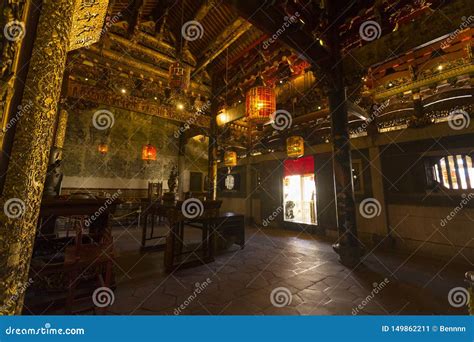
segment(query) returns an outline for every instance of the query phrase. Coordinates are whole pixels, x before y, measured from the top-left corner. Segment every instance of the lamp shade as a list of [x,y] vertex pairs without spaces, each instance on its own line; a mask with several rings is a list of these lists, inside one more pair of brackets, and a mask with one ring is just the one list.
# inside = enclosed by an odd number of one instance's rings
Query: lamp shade
[[246,116],[249,122],[253,124],[259,125],[263,125],[269,121],[271,116],[276,110],[276,96],[273,88],[267,86],[261,85],[263,86],[255,86],[248,91],[246,95]]
[[147,161],[155,161],[157,158],[157,149],[153,145],[149,144],[142,146],[142,160]]
[[226,151],[224,155],[224,165],[227,167],[235,167],[237,164],[237,153],[233,151]]
[[303,156],[304,154],[304,139],[300,136],[292,136],[288,137],[286,142],[287,148],[287,153],[288,157],[293,158],[298,158]]

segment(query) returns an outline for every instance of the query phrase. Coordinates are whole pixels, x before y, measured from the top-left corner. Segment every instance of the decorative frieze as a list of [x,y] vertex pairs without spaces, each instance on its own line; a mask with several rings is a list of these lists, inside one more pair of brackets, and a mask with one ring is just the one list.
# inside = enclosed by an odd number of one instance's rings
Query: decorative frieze
[[70,81],[68,84],[68,97],[94,102],[98,104],[126,109],[131,111],[138,112],[180,122],[188,122],[192,119],[194,125],[207,128],[210,126],[210,120],[208,116],[200,114],[192,113],[185,111],[174,110],[173,108],[161,105],[139,98],[127,95],[125,96],[86,85],[78,82]]

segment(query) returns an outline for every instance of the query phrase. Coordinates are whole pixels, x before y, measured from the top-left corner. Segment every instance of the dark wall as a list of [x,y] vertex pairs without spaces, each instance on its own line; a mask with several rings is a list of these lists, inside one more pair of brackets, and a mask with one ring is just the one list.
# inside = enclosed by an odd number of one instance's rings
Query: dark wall
[[[467,135],[437,139],[431,139],[409,143],[395,144],[380,147],[384,187],[388,204],[413,204],[423,206],[450,206],[454,204],[458,204],[461,198],[461,193],[452,193],[428,189],[425,165],[426,158],[430,158],[434,155],[444,156],[450,154],[468,153],[472,154],[474,150],[474,135]],[[289,228],[294,228],[294,224],[283,222],[283,210],[278,210],[282,205],[282,187],[283,169],[282,160],[273,160],[252,164],[252,198],[259,198],[261,203],[261,218],[265,219],[276,213],[275,224]],[[332,158],[332,153],[313,154],[315,165],[315,175],[317,194],[318,228],[335,230],[337,225]],[[368,149],[352,150],[352,159],[361,163],[363,183],[362,191],[355,195],[356,203],[373,196],[372,186],[370,157]],[[240,191],[220,191],[218,196],[223,197],[243,198],[247,196],[245,189],[246,178],[245,166],[233,168],[232,173],[239,173],[241,177],[241,186]],[[220,178],[225,176],[227,169],[223,167],[220,171]],[[372,176],[379,177],[381,173],[377,172]]]
[[446,206],[457,205],[461,198],[462,191],[454,191],[441,188],[433,188],[427,178],[426,167],[425,163],[430,159],[445,156],[452,154],[473,154],[474,150],[474,134],[460,136],[444,137],[440,139],[431,139],[414,142],[396,144],[381,148],[381,154],[384,176],[384,183],[386,198],[389,204],[412,204],[424,206]]

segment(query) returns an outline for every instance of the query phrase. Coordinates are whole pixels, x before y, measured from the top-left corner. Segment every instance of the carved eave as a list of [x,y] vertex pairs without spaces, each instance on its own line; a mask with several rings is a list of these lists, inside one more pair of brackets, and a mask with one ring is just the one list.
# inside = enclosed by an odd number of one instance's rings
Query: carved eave
[[[103,60],[103,65],[108,63],[112,66],[119,66],[123,69],[127,69],[132,70],[136,75],[145,74],[149,77],[160,80],[166,84],[168,81],[168,72],[167,68],[169,64],[166,62],[162,67],[141,61],[118,52],[107,49],[101,49],[95,45],[82,52],[92,60]],[[201,94],[207,97],[211,97],[211,90],[209,86],[193,81],[190,86],[190,91],[192,92]],[[150,54],[151,57],[155,57],[158,61],[162,59],[156,55]]]

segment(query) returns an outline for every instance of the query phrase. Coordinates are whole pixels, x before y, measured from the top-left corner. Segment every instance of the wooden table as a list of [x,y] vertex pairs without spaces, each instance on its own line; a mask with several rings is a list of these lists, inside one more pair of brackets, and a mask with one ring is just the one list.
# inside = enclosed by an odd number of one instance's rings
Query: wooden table
[[[214,257],[216,249],[215,242],[218,237],[230,238],[229,237],[235,238],[235,242],[244,248],[245,242],[244,216],[239,214],[226,212],[221,214],[212,215],[206,215],[206,210],[203,215],[196,219],[191,220],[179,218],[174,221],[170,219],[170,230],[166,241],[165,260],[165,268],[168,273],[177,269],[190,267],[214,261]],[[187,226],[195,228],[201,229],[202,233],[202,237],[200,247],[190,251],[183,251],[184,231]],[[190,256],[191,252],[195,256]]]

